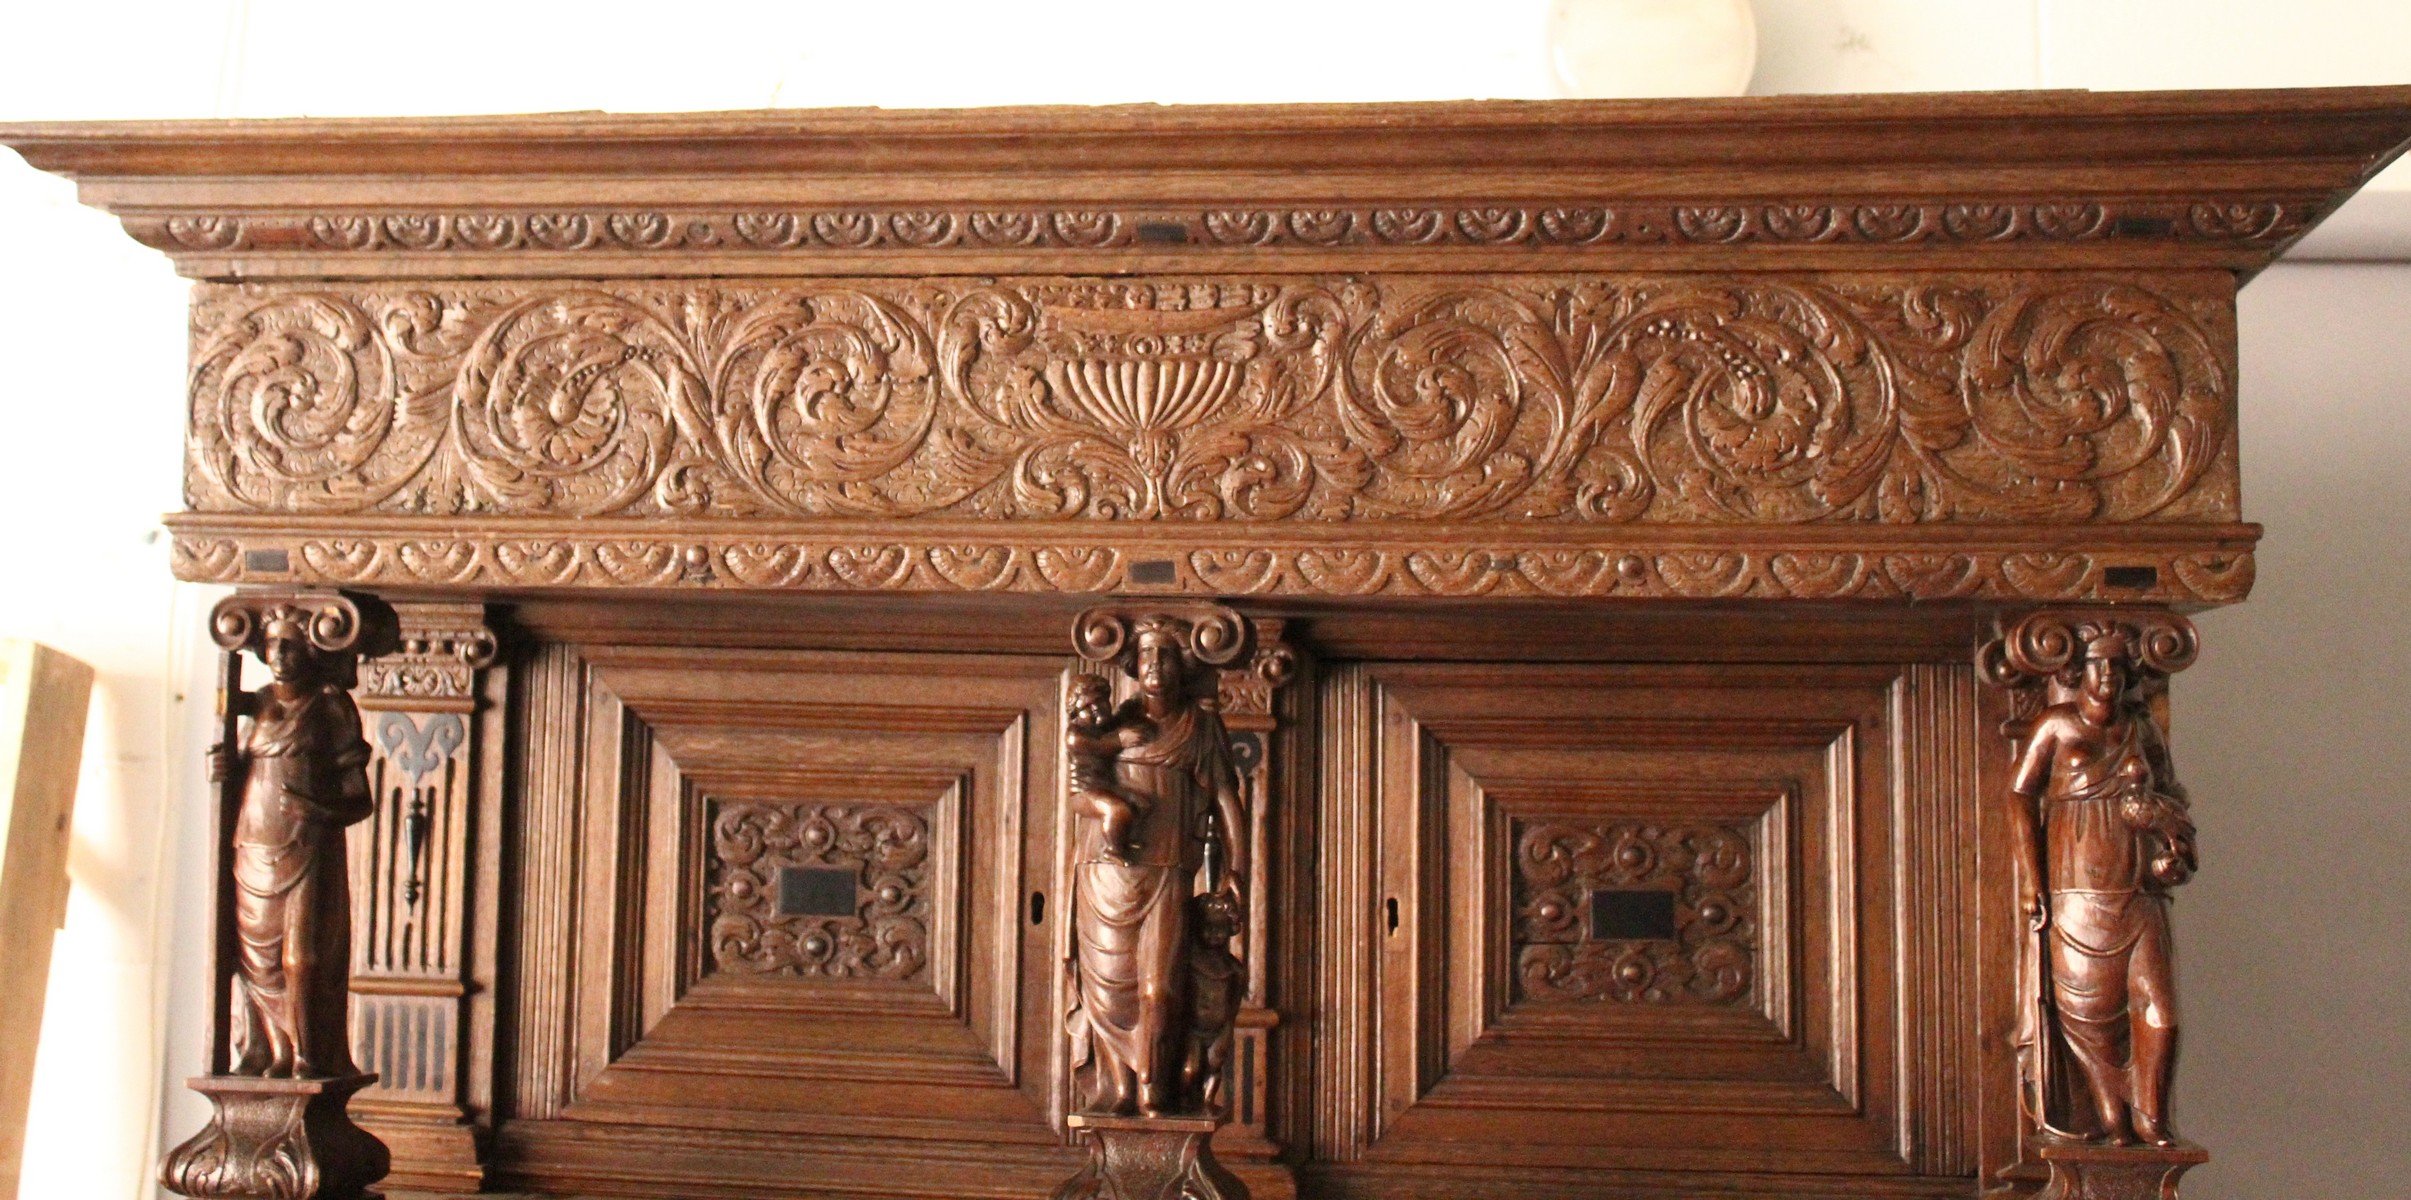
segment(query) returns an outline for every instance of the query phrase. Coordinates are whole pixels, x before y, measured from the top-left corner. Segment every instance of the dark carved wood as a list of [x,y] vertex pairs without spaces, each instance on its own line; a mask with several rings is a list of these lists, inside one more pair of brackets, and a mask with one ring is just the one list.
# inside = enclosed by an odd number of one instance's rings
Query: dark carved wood
[[352,1042],[361,1067],[379,1078],[354,1099],[350,1112],[393,1149],[397,1170],[388,1182],[396,1188],[465,1189],[478,1185],[491,1066],[477,1046],[475,1007],[484,1001],[475,952],[474,834],[495,748],[489,744],[492,702],[487,696],[498,645],[481,603],[405,601],[394,604],[399,641],[393,653],[362,662],[354,695],[373,751],[368,770],[378,810],[350,834],[353,887]]
[[1089,1160],[1080,1172],[1053,1193],[1053,1200],[1248,1200],[1251,1194],[1243,1184],[1215,1161],[1210,1145],[1218,1122],[1211,1118],[1116,1117],[1102,1114],[1074,1114],[1066,1120],[1089,1147]]
[[[213,1037],[212,1074],[192,1082],[214,1105],[210,1125],[166,1156],[160,1176],[169,1189],[193,1196],[338,1200],[358,1195],[388,1171],[386,1147],[352,1124],[344,1109],[351,1095],[377,1078],[355,1070],[350,1047],[349,1006],[352,918],[344,829],[369,817],[376,806],[366,769],[373,754],[349,691],[357,682],[359,659],[394,650],[397,637],[393,612],[374,600],[342,594],[250,594],[228,597],[211,613],[211,635],[226,652],[225,740],[210,751],[210,777],[223,785],[217,977],[228,999]],[[247,652],[268,666],[272,679],[258,690],[241,689],[241,656]]]
[[378,1164],[343,1112],[394,1146],[394,1184],[437,1191],[1009,1200],[1031,1196],[1651,1200],[1702,1194],[1956,1200],[2002,1185],[2065,1200],[2165,1200],[2200,1150],[2173,1139],[2166,894],[2194,866],[2190,821],[2168,759],[2165,677],[2192,652],[2182,612],[2245,598],[2260,532],[2242,508],[2235,291],[2411,140],[2411,88],[2324,91],[893,112],[859,111],[0,127],[195,280],[184,511],[169,517],[179,577],[240,586],[238,643],[278,604],[383,611],[325,588],[379,589],[399,613],[394,654],[279,652],[317,681],[271,685],[252,739],[312,746],[304,819],[259,821],[295,759],[228,760],[208,1131],[170,1158],[170,1183],[214,1195],[359,1188]]
[[[1978,662],[1991,683],[2021,690],[2027,714],[2008,728],[2017,745],[2010,777],[2010,841],[2018,916],[2026,929],[2020,945],[2018,1044],[2024,1117],[2045,1144],[2141,1145],[2174,1153],[2169,1180],[2199,1153],[2179,1142],[2169,1117],[2179,1031],[2167,891],[2188,880],[2197,866],[2193,821],[2169,756],[2162,716],[2152,707],[2170,675],[2192,663],[2199,639],[2190,621],[2165,612],[2045,612],[2023,616],[1983,649]],[[2146,1159],[2063,1157],[2052,1161],[2055,1174],[2113,1176],[2106,1163],[2136,1164]],[[2095,1181],[2076,1194],[2111,1196],[2110,1183]]]
[[291,1078],[227,1075],[197,1077],[188,1084],[210,1100],[213,1111],[208,1126],[163,1159],[160,1181],[169,1191],[200,1200],[346,1200],[367,1195],[367,1188],[388,1174],[389,1154],[383,1143],[351,1122],[345,1106],[354,1093],[373,1082],[374,1076],[356,1073],[331,1077]]

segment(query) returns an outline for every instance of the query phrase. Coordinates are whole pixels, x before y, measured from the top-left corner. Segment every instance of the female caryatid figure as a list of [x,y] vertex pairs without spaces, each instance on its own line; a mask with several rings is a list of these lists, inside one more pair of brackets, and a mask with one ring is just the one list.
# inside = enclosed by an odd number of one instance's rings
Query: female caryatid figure
[[1194,618],[1143,614],[1132,620],[1102,610],[1083,617],[1078,634],[1084,656],[1121,664],[1136,681],[1136,694],[1105,719],[1074,721],[1067,746],[1074,759],[1109,766],[1113,792],[1091,786],[1076,794],[1075,892],[1071,918],[1076,989],[1067,1024],[1084,1107],[1094,1113],[1153,1115],[1204,1113],[1208,1080],[1186,1067],[1198,1017],[1227,1022],[1227,1013],[1193,1011],[1192,958],[1197,954],[1193,899],[1201,894],[1226,895],[1236,905],[1245,871],[1244,839],[1230,834],[1247,828],[1229,738],[1214,704],[1214,668],[1238,656],[1243,638],[1236,614],[1205,612]]
[[217,746],[211,753],[212,780],[238,783],[230,859],[233,914],[240,945],[232,996],[231,1074],[323,1079],[353,1073],[346,1029],[350,934],[345,828],[371,815],[373,800],[365,770],[371,754],[349,693],[358,616],[344,601],[314,609],[291,603],[245,609],[239,596],[220,608],[215,627],[220,643],[235,652],[249,647],[268,665],[273,681],[256,691],[228,690],[229,715],[250,718],[236,752]]
[[[2174,1145],[2168,1114],[2177,1032],[2167,890],[2189,878],[2195,866],[2194,829],[2154,717],[2131,692],[2131,670],[2158,660],[2191,661],[2190,628],[2158,630],[2159,650],[2145,647],[2155,631],[2107,619],[2060,630],[2066,649],[2050,698],[2018,752],[2012,780],[2018,899],[2031,931],[2024,962],[2029,1101],[2035,1122],[2047,1132],[2117,1144]],[[2057,1069],[2072,1059],[2077,1079]]]

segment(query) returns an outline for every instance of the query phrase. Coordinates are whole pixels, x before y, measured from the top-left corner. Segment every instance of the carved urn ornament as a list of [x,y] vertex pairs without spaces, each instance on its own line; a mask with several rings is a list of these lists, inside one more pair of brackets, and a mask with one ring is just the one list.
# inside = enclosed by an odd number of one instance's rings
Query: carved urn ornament
[[421,1193],[1067,1200],[1673,1200],[1704,1195],[2167,1200],[2204,1152],[2179,1135],[2173,901],[2236,795],[2195,810],[2172,768],[2170,679],[2197,649],[2186,613],[2246,598],[2260,532],[2243,510],[2236,291],[2411,141],[2411,88],[2317,91],[642,115],[0,126],[0,143],[63,175],[194,280],[183,511],[167,517],[178,577],[233,588],[211,627],[229,657],[216,819],[209,1125],[166,1157],[164,1183],[193,1197],[350,1200],[375,1183]]

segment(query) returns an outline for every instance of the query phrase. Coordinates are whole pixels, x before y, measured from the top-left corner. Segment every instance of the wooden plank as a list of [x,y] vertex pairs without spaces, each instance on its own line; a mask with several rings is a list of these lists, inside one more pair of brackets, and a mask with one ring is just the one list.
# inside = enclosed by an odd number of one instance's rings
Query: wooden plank
[[54,936],[64,924],[69,887],[67,867],[74,801],[93,674],[90,666],[42,645],[23,640],[0,640],[0,962],[7,965],[0,973],[0,1200],[17,1194],[25,1128]]

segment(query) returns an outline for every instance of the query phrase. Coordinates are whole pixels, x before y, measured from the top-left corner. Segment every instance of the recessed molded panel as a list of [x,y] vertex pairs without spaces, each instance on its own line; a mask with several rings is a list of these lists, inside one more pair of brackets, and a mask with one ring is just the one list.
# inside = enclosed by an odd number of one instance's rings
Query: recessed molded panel
[[1053,927],[1023,919],[1028,897],[1052,891],[1056,735],[1063,660],[995,655],[873,654],[583,646],[584,747],[573,795],[534,800],[575,806],[577,870],[532,880],[528,904],[561,910],[568,926],[555,934],[537,920],[527,956],[575,964],[561,995],[524,997],[522,1052],[567,1056],[560,1088],[525,1114],[595,1122],[594,1129],[678,1127],[1050,1146]]
[[[1941,1082],[1908,1066],[1913,1045],[1958,1044],[1973,1028],[1928,1029],[1955,1014],[1907,1004],[1903,989],[1967,988],[1958,914],[1903,857],[1937,849],[1921,830],[1972,801],[1961,780],[1921,776],[1914,795],[1896,778],[1904,731],[1898,703],[1911,683],[1898,667],[1841,665],[1794,668],[1392,663],[1338,673],[1338,688],[1360,687],[1371,763],[1361,786],[1333,780],[1325,836],[1344,830],[1359,803],[1375,850],[1359,876],[1332,875],[1336,939],[1357,930],[1378,947],[1363,999],[1330,975],[1331,1034],[1362,1039],[1362,1053],[1337,1046],[1321,1067],[1324,1093],[1363,1109],[1330,1113],[1324,1158],[1351,1166],[1332,1179],[1380,1179],[1384,1170],[1626,1171],[1675,1183],[1684,1173],[1764,1170],[1771,1153],[1796,1172],[1885,1176],[1959,1172],[1926,1139],[1959,1143],[1974,1114],[1941,1109]],[[1355,702],[1325,710],[1338,723]]]

